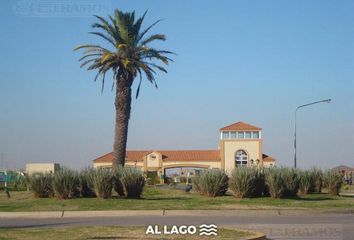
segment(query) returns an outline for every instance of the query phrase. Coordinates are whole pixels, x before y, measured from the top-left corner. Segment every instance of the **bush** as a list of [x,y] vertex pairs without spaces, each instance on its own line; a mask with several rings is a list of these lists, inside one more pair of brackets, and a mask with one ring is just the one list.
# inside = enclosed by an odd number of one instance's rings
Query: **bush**
[[293,168],[286,168],[284,167],[280,169],[281,178],[283,179],[284,186],[284,190],[282,196],[285,197],[293,197],[297,195],[299,188],[300,183],[300,179],[299,174],[297,170]]
[[300,178],[298,170],[291,168],[282,167],[280,168],[274,168],[266,169],[265,174],[266,183],[269,194],[272,198],[292,197],[296,196],[299,189],[300,182]]
[[17,174],[14,179],[13,186],[15,191],[20,190],[20,191],[22,190],[26,190],[28,186],[28,177],[27,179],[26,175],[22,174]]
[[64,199],[73,198],[76,193],[77,195],[78,191],[78,177],[77,173],[71,170],[67,169],[64,168],[57,171],[53,174],[52,183],[53,190],[56,197],[60,199]]
[[117,170],[121,173],[119,179],[124,191],[124,194],[126,198],[140,198],[142,194],[145,183],[145,179],[140,169],[135,168],[125,167],[126,168],[121,168]]
[[300,178],[299,191],[300,194],[306,194],[311,193],[314,188],[314,176],[312,171],[306,170],[304,171],[300,171],[299,174]]
[[52,181],[52,174],[50,174],[46,173],[46,174],[41,173],[37,173],[27,177],[29,185],[29,186],[35,197],[41,198],[45,198],[53,196]]
[[114,179],[112,171],[110,169],[98,168],[90,171],[90,175],[92,180],[93,188],[94,192],[97,197],[102,199],[109,198],[112,196],[113,183]]
[[310,192],[314,192],[319,193],[322,191],[323,177],[323,175],[322,170],[316,168],[312,168],[310,171],[313,179],[313,185],[311,189],[310,188]]
[[240,168],[236,168],[232,171],[231,176],[229,181],[229,185],[230,189],[235,197],[242,198],[248,197],[247,198],[262,196],[262,194],[264,190],[264,180],[263,175],[257,170],[259,169],[253,168],[242,167]]
[[160,177],[158,175],[157,171],[149,171],[147,172],[147,176],[146,183],[149,185],[155,185],[160,183]]
[[323,177],[324,179],[324,184],[325,188],[327,188],[329,194],[336,195],[338,195],[343,182],[342,183],[342,178],[340,174],[337,172],[330,170],[329,170],[325,172]]
[[88,168],[79,172],[78,177],[78,190],[81,198],[82,197],[94,197],[96,196],[94,190],[92,177],[91,172],[94,169]]
[[114,167],[113,172],[114,179],[113,186],[114,190],[118,193],[119,196],[125,196],[124,189],[120,179],[122,174],[122,170],[123,170],[121,166],[119,166],[115,168]]
[[281,169],[277,168],[268,168],[270,169],[265,169],[265,181],[268,191],[269,195],[273,198],[278,198],[282,197],[285,189],[285,186],[284,181],[280,173]]
[[193,182],[194,188],[198,193],[211,197],[220,196],[225,194],[228,188],[228,178],[225,172],[221,170],[217,169],[207,169],[209,170],[204,170],[198,175],[194,177],[193,178]]

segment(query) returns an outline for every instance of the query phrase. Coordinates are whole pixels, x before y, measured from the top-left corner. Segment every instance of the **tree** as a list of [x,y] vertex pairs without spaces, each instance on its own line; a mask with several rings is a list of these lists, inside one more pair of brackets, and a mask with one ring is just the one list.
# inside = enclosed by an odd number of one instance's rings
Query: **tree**
[[115,120],[115,130],[113,158],[113,166],[115,167],[119,165],[124,166],[125,162],[126,148],[128,132],[128,127],[131,109],[131,96],[132,92],[131,88],[135,79],[139,76],[139,81],[136,93],[136,98],[138,98],[143,75],[145,75],[147,80],[157,87],[155,76],[158,70],[167,73],[163,66],[173,60],[168,57],[172,52],[163,50],[159,50],[148,46],[155,41],[166,41],[166,36],[162,34],[155,34],[147,36],[147,34],[151,28],[162,20],[158,20],[144,30],[141,29],[146,13],[146,11],[141,18],[135,19],[135,12],[123,12],[115,9],[115,14],[107,19],[97,16],[98,22],[93,24],[92,27],[99,30],[90,33],[104,39],[110,45],[110,49],[97,45],[81,45],[75,48],[74,51],[83,50],[83,56],[78,60],[82,63],[80,67],[88,66],[87,70],[96,70],[97,74],[94,81],[101,77],[102,83],[102,92],[104,88],[106,72],[113,71],[113,79],[112,90],[116,89],[115,104],[116,115]]

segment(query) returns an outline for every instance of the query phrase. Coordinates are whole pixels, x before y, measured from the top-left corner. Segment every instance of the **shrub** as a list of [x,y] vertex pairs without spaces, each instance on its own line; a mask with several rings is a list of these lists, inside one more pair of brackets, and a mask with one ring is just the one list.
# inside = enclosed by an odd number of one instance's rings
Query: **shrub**
[[253,197],[257,197],[262,195],[264,188],[264,179],[262,174],[255,168],[250,168],[242,167],[240,168],[236,168],[232,171],[231,176],[229,181],[229,185],[230,189],[235,197],[243,198],[248,197],[248,198]]
[[146,184],[151,185],[155,185],[160,183],[160,177],[158,175],[157,171],[151,171],[147,172],[147,175]]
[[228,188],[228,178],[225,172],[221,170],[217,169],[207,169],[209,170],[204,170],[198,175],[193,178],[193,183],[195,190],[196,191],[201,194],[204,195],[211,197],[220,196],[225,194]]
[[306,170],[304,171],[300,171],[299,174],[300,178],[299,191],[300,194],[307,194],[311,192],[314,187],[314,176],[312,172],[313,171]]
[[313,179],[313,185],[310,190],[310,192],[314,192],[319,193],[322,191],[323,177],[323,175],[322,170],[316,168],[312,168],[310,171]]
[[292,168],[288,168],[282,167],[284,168],[280,168],[281,179],[282,178],[283,179],[284,187],[283,193],[282,196],[285,197],[293,197],[297,195],[299,188],[300,183],[300,179],[299,174],[297,170]]
[[46,174],[41,173],[37,173],[27,177],[29,185],[29,186],[35,197],[41,198],[45,198],[49,197],[53,195],[52,184],[52,174],[44,173]]
[[140,198],[142,194],[145,183],[145,179],[140,169],[135,168],[125,167],[126,168],[121,168],[118,170],[120,173],[120,177],[119,175],[120,182],[123,187],[125,197],[128,198]]
[[268,168],[270,169],[265,169],[265,181],[269,194],[272,198],[278,198],[282,197],[285,189],[285,186],[284,181],[280,173],[281,169],[277,168]]
[[60,199],[64,199],[73,198],[76,193],[77,195],[78,191],[78,177],[76,172],[65,168],[64,168],[57,171],[53,174],[52,183],[53,190],[56,197]]
[[342,179],[341,175],[337,172],[330,170],[329,170],[325,172],[323,176],[324,180],[324,185],[327,189],[329,194],[336,195],[340,194],[339,193],[339,191],[342,185]]
[[113,185],[114,190],[118,193],[119,196],[125,196],[124,189],[120,179],[122,174],[122,167],[116,167],[118,168],[114,168],[113,171],[114,180]]
[[102,199],[109,198],[112,196],[113,183],[114,179],[112,171],[110,169],[98,168],[90,171],[90,175],[92,180],[93,188],[94,192],[97,197]]
[[27,179],[26,175],[21,174],[17,174],[14,180],[13,187],[14,185],[14,190],[23,190],[27,189],[28,185],[28,177]]
[[94,197],[96,196],[94,191],[93,182],[92,178],[91,171],[95,171],[92,169],[90,167],[79,172],[78,177],[78,190],[81,198],[82,197]]

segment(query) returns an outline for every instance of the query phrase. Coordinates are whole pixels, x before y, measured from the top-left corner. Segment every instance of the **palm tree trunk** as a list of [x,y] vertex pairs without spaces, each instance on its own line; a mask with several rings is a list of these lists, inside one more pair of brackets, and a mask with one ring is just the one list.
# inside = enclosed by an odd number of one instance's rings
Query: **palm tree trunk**
[[121,166],[125,166],[126,146],[127,145],[128,127],[131,109],[131,89],[132,77],[130,74],[124,75],[126,74],[118,74],[117,79],[116,90],[115,107],[116,111],[115,134],[114,142],[113,161],[113,167]]

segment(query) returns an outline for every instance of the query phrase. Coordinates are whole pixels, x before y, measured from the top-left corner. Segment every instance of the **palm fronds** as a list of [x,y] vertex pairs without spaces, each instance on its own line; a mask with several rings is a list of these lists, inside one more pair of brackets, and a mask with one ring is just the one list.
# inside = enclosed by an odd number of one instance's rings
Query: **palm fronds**
[[131,86],[136,76],[140,76],[136,94],[136,98],[138,97],[140,90],[142,75],[145,75],[146,79],[157,87],[155,80],[155,76],[158,70],[167,74],[167,70],[162,66],[157,63],[159,62],[166,66],[172,59],[167,56],[175,53],[168,51],[155,49],[155,48],[148,46],[155,41],[166,41],[166,36],[162,34],[155,34],[145,37],[152,27],[162,20],[158,20],[144,30],[141,29],[146,13],[146,11],[141,18],[135,19],[135,12],[129,12],[125,13],[117,9],[113,16],[109,16],[108,19],[99,16],[95,16],[98,21],[91,26],[96,30],[89,33],[104,39],[110,45],[110,49],[97,45],[87,44],[76,47],[73,51],[83,50],[83,56],[78,60],[82,63],[80,67],[87,67],[87,70],[96,70],[97,74],[94,79],[95,81],[100,77],[102,81],[102,86],[101,91],[103,91],[105,83],[105,76],[108,71],[112,71],[114,78],[113,86],[118,85],[117,81],[125,81],[127,85]]

